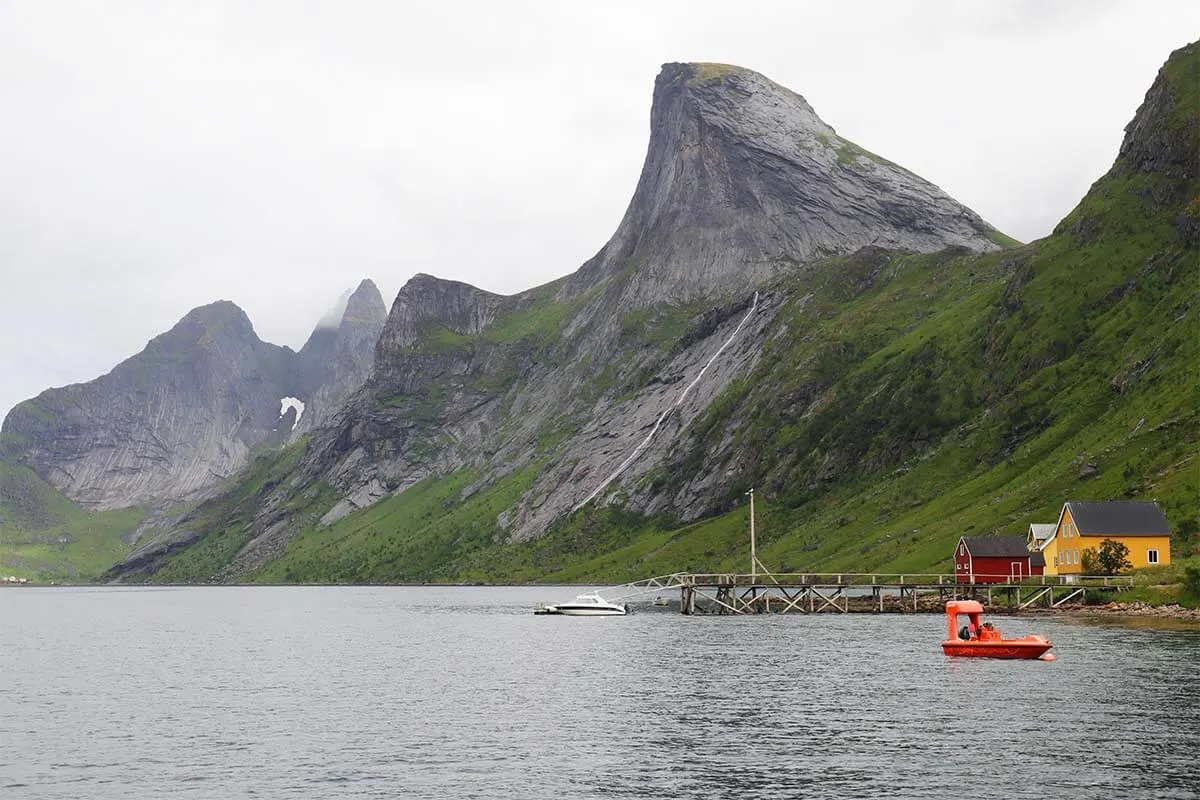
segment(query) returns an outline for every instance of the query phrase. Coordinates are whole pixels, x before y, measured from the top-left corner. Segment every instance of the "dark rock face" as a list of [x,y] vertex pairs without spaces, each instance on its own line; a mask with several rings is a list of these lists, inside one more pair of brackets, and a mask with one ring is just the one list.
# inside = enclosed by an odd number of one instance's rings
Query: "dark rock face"
[[[195,499],[245,465],[254,447],[279,445],[330,418],[349,394],[362,385],[371,368],[375,344],[387,313],[375,284],[365,280],[351,296],[337,328],[318,328],[300,353],[260,341],[244,311],[225,300],[192,310],[169,331],[153,339],[144,350],[92,382],[48,390],[11,410],[0,431],[1,457],[26,465],[74,501],[99,510]],[[294,408],[281,414],[281,398],[296,397],[307,405],[298,420]]]
[[686,301],[747,287],[783,269],[823,257],[851,253],[866,246],[926,252],[957,245],[980,251],[997,249],[994,229],[929,182],[846,141],[821,120],[802,97],[749,70],[724,65],[672,63],[664,66],[655,84],[649,147],[640,180],[625,216],[610,241],[568,281],[563,294],[570,297],[637,264],[625,294],[641,305]]
[[193,310],[169,331],[153,339],[143,351],[92,382],[48,390],[11,410],[2,427],[5,455],[20,460],[73,500],[94,508],[106,509],[192,497],[246,464],[249,450],[270,434],[279,418],[279,398],[289,393],[289,374],[294,352],[260,341],[244,312],[231,302],[221,301]]
[[[1178,49],[1160,71],[1133,119],[1125,128],[1125,136],[1119,152],[1117,164],[1119,168],[1155,173],[1187,181],[1196,181],[1200,173],[1200,122],[1195,109],[1181,109],[1176,97],[1177,91],[1172,84],[1170,70],[1174,64],[1186,69],[1189,62],[1188,56],[1200,51],[1200,41]],[[1193,87],[1200,78],[1192,69],[1192,73],[1179,76],[1178,80],[1190,81]]]
[[474,335],[490,325],[506,299],[461,282],[445,280],[424,274],[417,274],[398,293],[378,344],[378,360],[385,364],[418,341],[431,326],[440,327],[460,335]]
[[304,411],[292,429],[294,437],[310,431],[329,421],[349,395],[363,384],[371,370],[375,348],[388,314],[378,287],[369,279],[363,281],[351,295],[337,327],[317,327],[300,351],[297,358],[299,374],[298,389],[306,404]]

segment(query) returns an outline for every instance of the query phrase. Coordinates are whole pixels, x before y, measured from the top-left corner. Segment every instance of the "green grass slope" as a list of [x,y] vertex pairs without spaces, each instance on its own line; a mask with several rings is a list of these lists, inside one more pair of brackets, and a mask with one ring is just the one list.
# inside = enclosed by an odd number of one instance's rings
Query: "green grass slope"
[[129,541],[145,516],[144,510],[138,508],[89,513],[67,498],[27,468],[0,460],[0,574],[39,581],[82,582],[94,579],[129,553]]

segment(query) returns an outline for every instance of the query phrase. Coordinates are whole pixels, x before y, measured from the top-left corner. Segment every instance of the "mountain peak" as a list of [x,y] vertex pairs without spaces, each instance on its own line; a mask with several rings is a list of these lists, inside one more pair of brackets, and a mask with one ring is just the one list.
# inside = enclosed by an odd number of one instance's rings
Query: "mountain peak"
[[376,344],[387,317],[387,309],[377,287],[371,279],[363,279],[354,290],[343,294],[335,307],[321,319],[298,354],[298,377],[296,383],[297,394],[305,403],[304,412],[292,427],[280,426],[285,430],[292,430],[292,437],[298,437],[329,420],[349,394],[361,386],[369,374]]
[[664,65],[655,83],[648,151],[638,185],[621,224],[609,242],[564,285],[563,296],[575,296],[637,265],[622,291],[632,305],[680,302],[744,291],[781,270],[870,246],[924,252],[959,246],[978,251],[997,250],[997,231],[934,185],[838,136],[802,96],[751,70],[725,64],[671,63]]
[[2,437],[10,454],[75,502],[102,509],[180,500],[196,496],[245,465],[251,450],[266,439],[278,415],[279,398],[290,394],[288,371],[294,352],[260,341],[243,309],[224,299],[191,310],[168,331],[152,339],[142,351],[116,365],[109,373],[86,383],[50,389],[14,408],[4,422]]
[[1196,123],[1195,87],[1200,85],[1200,42],[1194,42],[1173,52],[1161,69],[1132,120],[1126,127],[1117,162],[1117,168],[1131,168],[1138,171],[1159,172],[1169,177],[1190,181],[1200,174],[1200,132]]
[[462,282],[440,278],[424,273],[417,273],[410,278],[396,296],[378,345],[379,353],[396,353],[410,347],[420,338],[423,328],[431,324],[442,327],[461,335],[473,335],[489,325],[505,298]]
[[837,136],[836,131],[819,117],[809,103],[802,96],[754,71],[733,64],[703,63],[665,63],[656,79],[655,104],[663,108],[676,100],[675,93],[690,100],[690,109],[699,114],[708,122],[729,130],[739,130],[756,138],[774,133],[782,134],[789,143],[796,143],[797,137],[811,139]]
[[364,279],[349,297],[342,318],[342,323],[352,322],[373,324],[377,322],[381,325],[387,314],[387,309],[379,290],[371,279]]
[[150,341],[146,349],[151,352],[164,348],[172,350],[215,340],[226,340],[258,344],[260,341],[248,316],[239,306],[229,300],[221,300],[192,309],[171,328]]
[[241,326],[252,326],[247,314],[238,305],[228,300],[219,300],[190,310],[174,327],[190,324],[200,325],[206,327],[222,326],[230,323]]

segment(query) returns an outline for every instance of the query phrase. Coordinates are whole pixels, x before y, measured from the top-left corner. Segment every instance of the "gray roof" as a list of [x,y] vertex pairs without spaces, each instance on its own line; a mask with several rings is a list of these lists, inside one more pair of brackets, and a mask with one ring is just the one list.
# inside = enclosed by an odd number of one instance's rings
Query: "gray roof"
[[1110,501],[1106,502],[1068,501],[1066,507],[1081,535],[1088,536],[1120,535],[1135,536],[1166,536],[1171,533],[1166,519],[1156,503],[1139,501]]
[[972,557],[1010,557],[1017,558],[1030,557],[1031,553],[1023,537],[1011,536],[993,536],[989,537],[962,537]]
[[1056,523],[1030,523],[1030,531],[1037,542],[1044,542],[1052,537],[1057,528]]

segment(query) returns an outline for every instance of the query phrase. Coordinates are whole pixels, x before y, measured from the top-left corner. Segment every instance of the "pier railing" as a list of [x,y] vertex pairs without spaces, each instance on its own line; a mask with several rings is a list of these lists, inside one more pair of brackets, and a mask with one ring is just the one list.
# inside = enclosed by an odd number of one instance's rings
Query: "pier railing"
[[849,612],[853,610],[883,613],[890,610],[937,610],[946,600],[972,596],[991,606],[995,592],[1006,598],[1010,607],[1021,609],[1040,605],[1052,608],[1083,601],[1088,591],[1117,592],[1133,586],[1132,576],[1103,576],[1045,575],[1025,576],[976,574],[974,582],[959,582],[959,575],[941,573],[761,573],[683,573],[669,576],[681,589],[680,607],[683,614],[709,613],[726,614]]
[[1120,587],[1133,586],[1133,577],[1125,575],[1112,576],[1096,575],[1038,575],[1018,577],[1007,574],[975,574],[973,581],[959,582],[956,574],[922,573],[773,573],[763,572],[758,574],[720,573],[702,573],[680,574],[674,576],[678,581],[696,586],[765,586],[776,585],[799,586],[809,585],[820,586],[950,586],[985,585],[998,582],[1007,585],[1038,586]]

